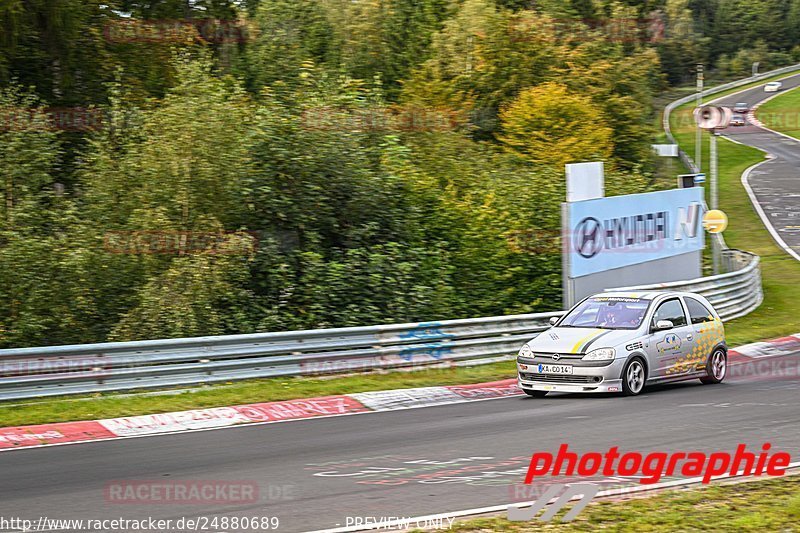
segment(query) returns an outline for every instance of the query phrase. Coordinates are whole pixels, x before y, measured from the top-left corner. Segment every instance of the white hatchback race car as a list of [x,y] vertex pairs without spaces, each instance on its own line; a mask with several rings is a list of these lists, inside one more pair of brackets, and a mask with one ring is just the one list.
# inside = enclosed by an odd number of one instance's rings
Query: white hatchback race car
[[649,292],[607,292],[585,298],[560,318],[551,318],[552,327],[528,342],[520,349],[517,360],[519,386],[528,396],[543,397],[549,392],[621,392],[627,395],[638,395],[646,384],[660,383],[700,378],[703,383],[721,383],[727,373],[727,350],[722,323],[717,313],[704,297],[695,293],[653,291]]

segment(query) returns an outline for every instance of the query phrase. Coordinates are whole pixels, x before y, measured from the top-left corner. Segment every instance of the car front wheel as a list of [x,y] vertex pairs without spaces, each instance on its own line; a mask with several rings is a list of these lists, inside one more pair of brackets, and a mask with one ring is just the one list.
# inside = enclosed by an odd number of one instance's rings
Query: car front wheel
[[717,348],[709,358],[706,369],[707,373],[707,377],[700,378],[704,384],[714,384],[721,383],[727,375],[727,358],[725,352],[721,349]]
[[626,363],[622,377],[622,386],[624,394],[628,396],[634,396],[640,394],[645,385],[646,379],[646,370],[643,361],[638,357],[634,357]]

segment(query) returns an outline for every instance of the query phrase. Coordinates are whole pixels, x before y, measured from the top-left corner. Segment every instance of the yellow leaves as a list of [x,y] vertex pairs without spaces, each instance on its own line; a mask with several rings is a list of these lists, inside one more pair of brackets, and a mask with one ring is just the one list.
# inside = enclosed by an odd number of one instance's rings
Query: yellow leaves
[[608,126],[602,113],[589,98],[571,93],[566,86],[556,82],[548,82],[521,92],[513,102],[501,109],[500,116],[503,131],[497,138],[504,143],[507,150],[531,161],[559,167],[566,163],[609,158],[612,151],[612,129]]

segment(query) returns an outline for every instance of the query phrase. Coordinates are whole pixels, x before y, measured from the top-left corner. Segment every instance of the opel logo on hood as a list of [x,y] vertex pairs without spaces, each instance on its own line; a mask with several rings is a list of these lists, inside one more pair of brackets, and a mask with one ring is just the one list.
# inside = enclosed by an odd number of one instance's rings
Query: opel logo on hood
[[557,353],[552,355],[552,359],[556,361],[560,360],[561,356]]
[[574,235],[574,245],[577,252],[584,258],[591,258],[598,254],[601,250],[603,245],[603,241],[602,237],[603,229],[599,220],[593,217],[586,217],[576,225]]

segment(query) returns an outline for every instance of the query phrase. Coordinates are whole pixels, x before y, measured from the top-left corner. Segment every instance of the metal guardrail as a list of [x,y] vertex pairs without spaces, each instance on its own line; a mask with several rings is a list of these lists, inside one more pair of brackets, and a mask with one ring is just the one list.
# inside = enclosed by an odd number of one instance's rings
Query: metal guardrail
[[487,363],[512,358],[523,343],[548,327],[548,318],[563,315],[563,310],[555,312],[418,323],[207,337],[0,350],[0,400],[139,389],[183,386],[255,378],[346,373],[382,369],[439,365],[464,366]]
[[746,315],[758,307],[763,302],[763,295],[759,265],[760,259],[757,255],[736,249],[722,250],[722,266],[726,273],[692,280],[652,284],[637,286],[614,288],[613,290],[637,291],[646,290],[670,290],[694,292],[702,295],[708,299],[723,321],[727,321]]
[[[415,367],[478,365],[512,358],[523,343],[547,328],[549,317],[564,315],[564,310],[554,312],[431,322],[239,335],[0,350],[0,400],[197,385],[245,379],[285,376],[308,376]],[[612,290],[680,290],[700,293],[706,297],[725,321],[750,313],[763,301],[758,256],[740,250],[723,250],[724,274],[692,280],[630,287],[617,287]]]
[[[701,94],[704,99],[708,96],[731,89],[739,87],[781,74],[800,71],[800,64],[796,64],[763,73],[747,78],[712,87],[703,91]],[[692,94],[669,103],[665,108],[662,120],[662,126],[670,143],[677,144],[677,143],[671,131],[670,120],[670,114],[678,106],[694,101],[696,98],[696,93]],[[697,173],[698,169],[691,156],[684,152],[679,145],[679,157],[686,167]]]
[[[431,322],[239,335],[0,350],[0,400],[186,386],[246,379],[285,376],[307,376],[417,367],[478,365],[512,358],[523,343],[547,328],[549,317],[564,315],[564,310],[554,312]],[[723,265],[727,273],[693,280],[613,289],[620,290],[674,289],[701,293],[713,304],[724,321],[739,317],[758,307],[763,299],[758,256],[737,250],[723,250]]]

